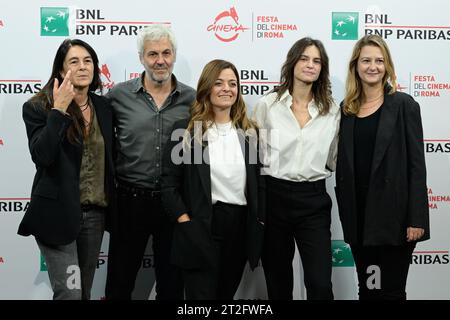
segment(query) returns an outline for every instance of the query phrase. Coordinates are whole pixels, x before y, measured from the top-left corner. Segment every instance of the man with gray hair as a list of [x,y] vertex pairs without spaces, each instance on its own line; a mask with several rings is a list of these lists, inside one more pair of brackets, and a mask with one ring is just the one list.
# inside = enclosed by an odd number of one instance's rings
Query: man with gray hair
[[160,197],[160,180],[162,164],[162,152],[175,121],[189,117],[189,109],[195,97],[194,89],[178,81],[172,72],[176,58],[176,41],[172,32],[167,26],[156,24],[140,30],[137,39],[139,57],[144,69],[140,77],[116,85],[106,96],[110,99],[115,120],[116,136],[116,151],[115,164],[117,180],[118,210],[110,236],[106,290],[106,299],[131,299],[135,284],[136,277],[141,265],[148,239],[152,234],[156,285],[156,300],[183,299],[183,283],[180,271],[170,263],[170,255],[173,225],[163,210]]

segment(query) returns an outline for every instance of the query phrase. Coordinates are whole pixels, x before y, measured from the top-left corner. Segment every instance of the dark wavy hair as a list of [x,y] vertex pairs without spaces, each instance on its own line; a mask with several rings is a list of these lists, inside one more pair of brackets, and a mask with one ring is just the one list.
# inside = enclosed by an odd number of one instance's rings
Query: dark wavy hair
[[297,63],[308,46],[315,46],[318,50],[320,54],[321,64],[321,69],[319,77],[312,85],[312,91],[314,99],[321,115],[327,114],[329,111],[333,102],[330,79],[329,78],[329,59],[324,46],[321,41],[307,37],[305,37],[297,41],[290,49],[281,70],[280,81],[280,85],[273,90],[277,93],[277,99],[279,100],[284,93],[288,90],[289,93],[292,93],[294,82],[294,70]]
[[[76,46],[82,47],[88,51],[93,61],[94,68],[93,71],[93,79],[89,87],[89,92],[94,92],[102,89],[102,85],[100,77],[100,71],[98,67],[99,60],[95,50],[87,43],[79,39],[67,39],[62,42],[57,51],[53,63],[52,71],[48,81],[40,91],[31,98],[31,101],[41,103],[47,111],[52,110],[54,102],[53,93],[54,78],[58,79],[60,85],[63,80],[61,73],[64,68],[64,60],[71,47]],[[72,123],[67,130],[67,137],[70,143],[80,143],[80,137],[82,137],[85,126],[81,110],[74,100],[73,100],[66,111],[72,119]]]

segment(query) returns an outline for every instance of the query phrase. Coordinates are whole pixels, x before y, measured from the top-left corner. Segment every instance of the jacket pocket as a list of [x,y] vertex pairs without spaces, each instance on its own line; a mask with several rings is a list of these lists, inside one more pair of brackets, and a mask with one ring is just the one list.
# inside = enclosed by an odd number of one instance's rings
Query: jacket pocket
[[58,197],[58,189],[55,185],[46,183],[38,183],[34,190],[33,191],[32,195],[35,195],[51,199],[57,199]]
[[208,269],[216,265],[217,261],[217,251],[213,243],[207,226],[200,220],[191,220],[191,221],[175,224],[173,238],[171,254],[171,262],[176,265],[185,269]]

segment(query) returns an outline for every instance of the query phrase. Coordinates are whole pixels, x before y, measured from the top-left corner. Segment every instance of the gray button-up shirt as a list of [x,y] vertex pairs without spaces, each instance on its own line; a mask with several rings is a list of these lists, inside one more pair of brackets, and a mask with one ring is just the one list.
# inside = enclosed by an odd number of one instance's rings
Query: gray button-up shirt
[[105,95],[110,99],[114,114],[116,131],[116,148],[117,156],[115,160],[117,178],[138,187],[158,189],[160,181],[162,155],[164,147],[171,133],[172,127],[175,121],[189,117],[189,110],[196,94],[194,89],[176,80],[175,75],[171,75],[175,84],[175,88],[159,110],[151,96],[143,86],[144,72],[140,77],[118,84]]

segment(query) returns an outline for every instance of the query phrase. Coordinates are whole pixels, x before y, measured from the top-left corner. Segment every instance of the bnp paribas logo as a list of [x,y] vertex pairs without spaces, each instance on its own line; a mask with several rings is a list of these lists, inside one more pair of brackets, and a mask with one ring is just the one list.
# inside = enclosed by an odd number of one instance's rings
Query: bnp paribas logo
[[358,12],[332,12],[332,40],[358,40],[358,19],[359,15]]
[[349,245],[342,240],[332,240],[332,266],[335,267],[352,267],[354,266],[354,262],[350,247]]
[[41,13],[40,11],[41,21],[41,36],[69,36],[69,8],[65,7],[41,7]]
[[48,271],[46,263],[44,258],[41,253],[40,258],[40,271],[44,271],[44,272]]

